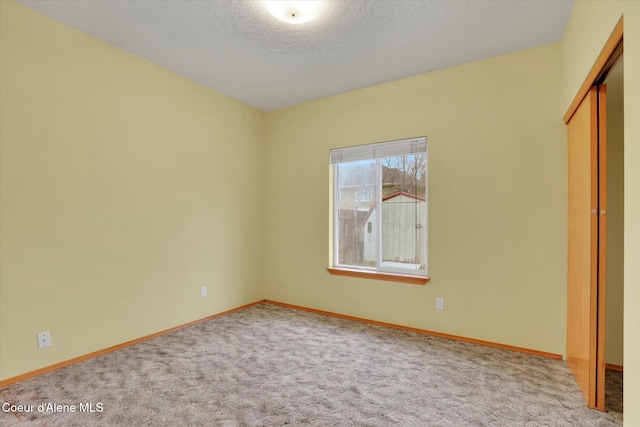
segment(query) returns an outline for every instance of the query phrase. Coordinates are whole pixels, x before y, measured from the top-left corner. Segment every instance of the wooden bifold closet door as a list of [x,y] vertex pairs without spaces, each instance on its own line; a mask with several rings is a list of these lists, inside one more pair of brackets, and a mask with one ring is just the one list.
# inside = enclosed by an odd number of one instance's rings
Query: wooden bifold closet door
[[591,88],[568,123],[569,194],[568,199],[568,294],[567,317],[567,362],[589,407],[604,410],[605,336],[606,279],[606,92],[604,84]]

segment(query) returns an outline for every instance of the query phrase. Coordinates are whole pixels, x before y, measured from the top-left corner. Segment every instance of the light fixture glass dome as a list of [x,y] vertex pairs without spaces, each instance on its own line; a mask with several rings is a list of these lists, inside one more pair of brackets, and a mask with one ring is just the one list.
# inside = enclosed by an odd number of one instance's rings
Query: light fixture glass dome
[[320,11],[322,1],[306,0],[293,1],[277,0],[272,1],[265,1],[268,11],[275,17],[285,22],[292,24],[303,24],[315,19]]

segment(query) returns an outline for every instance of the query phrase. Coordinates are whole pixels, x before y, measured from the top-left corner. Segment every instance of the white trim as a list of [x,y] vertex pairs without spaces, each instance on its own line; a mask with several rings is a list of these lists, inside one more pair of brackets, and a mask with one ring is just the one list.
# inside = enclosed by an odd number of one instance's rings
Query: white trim
[[382,174],[381,159],[376,159],[376,178],[375,199],[376,231],[376,270],[380,270],[382,263],[382,254],[383,250],[382,245],[382,214]]
[[333,213],[333,259],[332,261],[333,265],[338,265],[339,259],[338,261],[339,251],[338,245],[339,225],[339,217],[338,219],[339,212],[338,205],[339,207],[340,190],[338,189],[337,170],[338,167],[337,164],[332,164],[332,174],[334,194]]

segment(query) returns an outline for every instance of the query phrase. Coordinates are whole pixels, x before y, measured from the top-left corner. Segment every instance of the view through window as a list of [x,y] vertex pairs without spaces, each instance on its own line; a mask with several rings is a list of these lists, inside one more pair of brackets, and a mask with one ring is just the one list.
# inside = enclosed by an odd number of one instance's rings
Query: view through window
[[404,274],[427,275],[427,160],[426,137],[331,150],[331,162],[333,166],[334,192],[334,267],[353,268]]

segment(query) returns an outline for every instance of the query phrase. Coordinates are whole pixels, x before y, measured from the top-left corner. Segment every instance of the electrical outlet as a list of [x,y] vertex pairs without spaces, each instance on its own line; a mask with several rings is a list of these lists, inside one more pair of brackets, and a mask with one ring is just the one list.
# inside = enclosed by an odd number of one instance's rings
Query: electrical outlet
[[51,332],[47,331],[38,334],[38,348],[41,349],[51,346],[51,340],[50,333]]
[[201,295],[202,297],[206,297],[207,295],[207,288],[206,286],[202,286],[201,289]]
[[436,298],[436,309],[439,310],[443,310],[444,308],[444,298]]

